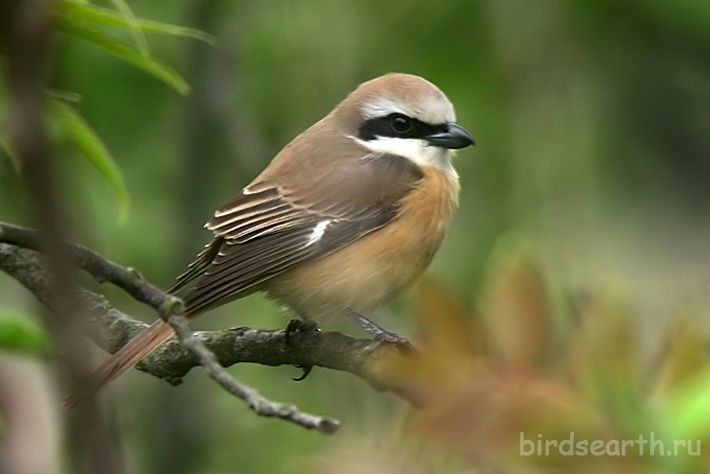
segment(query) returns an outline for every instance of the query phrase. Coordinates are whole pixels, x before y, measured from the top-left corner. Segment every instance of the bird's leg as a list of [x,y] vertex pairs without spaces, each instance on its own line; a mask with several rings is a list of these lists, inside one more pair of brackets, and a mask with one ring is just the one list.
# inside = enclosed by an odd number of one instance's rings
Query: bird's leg
[[[289,322],[285,330],[285,338],[286,344],[293,346],[297,344],[298,338],[307,333],[316,332],[320,331],[318,325],[315,321],[307,319],[292,319]],[[313,367],[312,365],[294,364],[294,367],[302,370],[302,374],[298,377],[291,379],[295,381],[302,381],[309,375]]]
[[397,333],[386,330],[367,318],[358,313],[350,310],[347,314],[349,318],[358,324],[363,329],[370,334],[377,340],[399,344],[408,348],[413,348],[410,342],[405,338]]
[[313,320],[304,318],[302,319],[291,319],[288,324],[285,330],[285,338],[288,345],[295,345],[298,338],[300,335],[321,331],[317,323]]

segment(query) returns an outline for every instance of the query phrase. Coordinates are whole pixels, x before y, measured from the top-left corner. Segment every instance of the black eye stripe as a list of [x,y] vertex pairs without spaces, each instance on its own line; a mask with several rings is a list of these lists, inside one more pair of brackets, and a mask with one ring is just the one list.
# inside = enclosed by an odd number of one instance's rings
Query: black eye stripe
[[[434,126],[401,114],[394,113],[387,116],[370,119],[364,122],[361,126],[358,133],[358,138],[365,140],[373,140],[379,137],[414,138],[424,138],[442,130],[447,125]],[[397,129],[401,130],[405,127],[392,126],[393,119],[404,118],[409,121],[411,126],[406,131],[398,132]]]

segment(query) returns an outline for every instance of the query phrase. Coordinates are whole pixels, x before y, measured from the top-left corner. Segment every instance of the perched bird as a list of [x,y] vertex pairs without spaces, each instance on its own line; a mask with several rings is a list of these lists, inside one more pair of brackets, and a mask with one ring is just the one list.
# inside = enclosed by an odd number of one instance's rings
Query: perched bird
[[[290,308],[303,320],[319,320],[328,316],[349,316],[378,338],[396,341],[400,338],[366,319],[368,315],[406,288],[425,270],[440,244],[456,207],[459,188],[458,176],[451,164],[452,151],[475,144],[470,134],[455,122],[453,105],[437,87],[419,76],[391,73],[361,84],[326,116],[292,140],[252,182],[216,212],[206,225],[214,237],[169,291],[187,290],[184,299],[187,317],[193,317],[215,307],[260,290],[274,300]],[[173,335],[172,328],[160,319],[109,358],[94,374],[95,389],[101,388],[137,364]]]

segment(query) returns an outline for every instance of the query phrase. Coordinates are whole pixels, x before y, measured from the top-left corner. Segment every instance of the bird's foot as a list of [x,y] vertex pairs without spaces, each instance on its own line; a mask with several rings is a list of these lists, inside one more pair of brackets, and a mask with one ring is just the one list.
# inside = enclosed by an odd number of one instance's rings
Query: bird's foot
[[293,319],[289,321],[289,322],[285,330],[285,339],[287,344],[292,345],[297,345],[298,338],[303,336],[303,335],[320,332],[320,329],[315,321],[311,320]]
[[406,351],[413,352],[415,351],[414,346],[404,337],[394,332],[386,330],[367,318],[355,312],[350,312],[349,317],[359,325],[363,329],[367,332],[372,335],[375,340],[396,344]]
[[[320,332],[318,325],[314,320],[291,319],[289,322],[285,330],[285,340],[287,345],[294,346],[298,345],[298,340],[305,335]],[[309,375],[313,367],[312,365],[294,364],[294,367],[302,370],[302,373],[299,377],[291,378],[295,381],[302,381]]]

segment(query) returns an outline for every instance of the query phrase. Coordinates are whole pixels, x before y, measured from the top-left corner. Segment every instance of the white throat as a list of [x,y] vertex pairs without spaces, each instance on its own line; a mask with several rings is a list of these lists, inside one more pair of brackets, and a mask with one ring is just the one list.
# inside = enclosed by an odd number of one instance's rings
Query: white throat
[[425,140],[413,138],[378,137],[373,140],[363,140],[356,137],[350,137],[362,146],[374,153],[383,153],[401,156],[410,160],[420,166],[436,168],[454,177],[459,177],[452,165],[451,160],[453,156],[453,151],[443,148],[430,145]]

